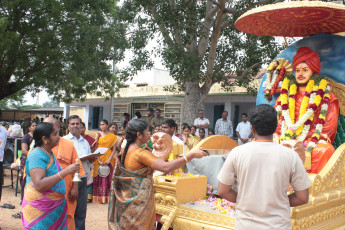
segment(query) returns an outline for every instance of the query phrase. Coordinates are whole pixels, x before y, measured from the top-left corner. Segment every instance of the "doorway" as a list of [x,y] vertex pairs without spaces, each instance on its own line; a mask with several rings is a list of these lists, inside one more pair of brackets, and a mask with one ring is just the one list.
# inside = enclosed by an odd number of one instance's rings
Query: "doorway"
[[224,105],[215,105],[214,108],[214,115],[213,126],[213,130],[215,129],[215,125],[217,120],[221,118],[222,114],[222,113],[224,110]]
[[236,132],[236,128],[238,124],[240,121],[239,112],[240,114],[240,107],[239,105],[235,105],[234,113],[233,126],[233,136],[234,138],[238,138]]
[[103,107],[93,107],[92,112],[92,129],[99,129],[100,122],[103,118]]

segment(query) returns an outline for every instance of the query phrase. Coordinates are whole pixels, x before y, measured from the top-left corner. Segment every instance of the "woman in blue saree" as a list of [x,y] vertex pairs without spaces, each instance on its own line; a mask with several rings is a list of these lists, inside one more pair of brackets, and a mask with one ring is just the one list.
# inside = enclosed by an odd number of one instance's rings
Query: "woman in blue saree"
[[38,125],[33,134],[33,136],[35,143],[35,147],[29,154],[26,163],[26,170],[27,178],[22,205],[22,217],[23,229],[67,229],[67,209],[65,197],[66,189],[65,183],[63,178],[67,175],[77,172],[79,169],[79,164],[73,164],[63,170],[61,168],[58,162],[51,151],[51,149],[57,145],[59,141],[59,130],[55,129],[51,124],[43,122]]

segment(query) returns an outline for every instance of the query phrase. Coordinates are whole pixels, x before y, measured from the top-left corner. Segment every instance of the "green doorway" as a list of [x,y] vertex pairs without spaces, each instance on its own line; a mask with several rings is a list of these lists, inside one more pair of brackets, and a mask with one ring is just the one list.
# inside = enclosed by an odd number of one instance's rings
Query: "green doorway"
[[215,127],[216,121],[221,118],[222,113],[224,110],[224,105],[215,105],[214,108],[214,117],[213,128],[212,126],[213,130]]

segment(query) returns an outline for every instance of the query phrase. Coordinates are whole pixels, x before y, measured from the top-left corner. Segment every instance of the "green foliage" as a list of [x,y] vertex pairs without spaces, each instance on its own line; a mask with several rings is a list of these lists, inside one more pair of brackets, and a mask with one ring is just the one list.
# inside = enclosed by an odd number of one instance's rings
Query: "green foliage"
[[22,110],[26,110],[35,109],[42,108],[42,106],[40,105],[24,105],[20,107],[17,109]]
[[[60,0],[1,0],[0,5],[0,73],[0,100],[22,89],[29,91],[36,92],[43,88],[57,100],[69,102],[73,100],[84,100],[87,93],[94,93],[99,92],[103,95],[106,88],[112,80],[111,66],[106,62],[118,54],[113,50],[121,50],[126,41],[124,36],[126,25],[115,25],[112,19],[116,11],[116,0],[86,0],[82,1]],[[114,48],[115,40],[118,46]]]
[[21,90],[1,100],[0,101],[0,109],[4,109],[6,110],[12,108],[21,108],[25,102],[24,95],[25,95],[25,91]]
[[48,107],[59,107],[59,102],[55,100],[50,100],[52,101],[48,101],[44,103],[43,103],[42,107],[46,108],[46,107],[50,108]]
[[[269,62],[275,57],[282,48],[273,37],[264,37],[245,34],[237,30],[234,25],[237,18],[247,10],[253,7],[258,1],[245,0],[241,1],[202,1],[192,0],[188,1],[142,0],[125,1],[119,7],[115,19],[118,25],[127,24],[131,30],[127,35],[128,43],[126,47],[133,51],[134,55],[127,68],[121,72],[122,79],[126,79],[141,70],[152,66],[151,56],[159,56],[163,59],[163,63],[173,78],[179,83],[174,86],[167,87],[168,90],[184,90],[186,82],[199,82],[203,91],[206,95],[213,83],[221,82],[223,87],[229,90],[235,85],[247,87],[250,94],[256,94],[256,89],[250,83],[260,68],[262,63]],[[154,50],[150,53],[147,47],[148,41],[154,37],[157,41]],[[220,6],[224,3],[225,8],[217,11],[216,7]],[[237,81],[228,81],[228,78],[233,78]],[[266,5],[274,1],[265,1]]]
[[7,100],[3,99],[4,100],[0,100],[0,109],[4,109],[5,110],[9,109],[8,105]]

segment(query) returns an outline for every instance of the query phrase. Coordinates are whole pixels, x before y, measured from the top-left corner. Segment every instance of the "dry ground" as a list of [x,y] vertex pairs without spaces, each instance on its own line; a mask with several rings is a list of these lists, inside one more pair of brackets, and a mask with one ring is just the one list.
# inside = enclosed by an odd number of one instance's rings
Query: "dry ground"
[[[17,230],[22,229],[22,224],[20,219],[16,219],[11,216],[21,211],[20,200],[20,192],[16,198],[14,190],[7,185],[10,185],[10,171],[5,169],[6,176],[4,177],[5,181],[4,186],[2,193],[2,199],[0,205],[2,205],[5,203],[9,203],[16,206],[16,208],[12,210],[10,209],[4,209],[0,208],[0,230]],[[100,229],[104,230],[107,229],[107,217],[108,205],[88,203],[87,211],[86,226],[86,230]]]

